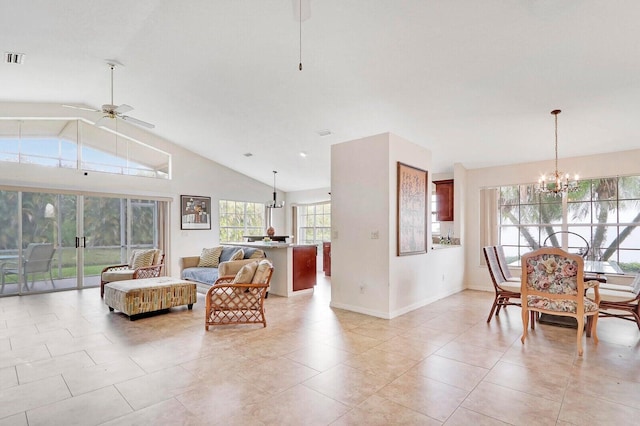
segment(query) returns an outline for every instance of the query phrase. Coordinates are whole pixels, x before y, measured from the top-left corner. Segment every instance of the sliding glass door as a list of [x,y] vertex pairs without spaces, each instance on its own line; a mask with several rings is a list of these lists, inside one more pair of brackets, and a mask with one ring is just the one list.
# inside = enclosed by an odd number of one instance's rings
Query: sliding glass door
[[107,266],[124,264],[128,263],[131,250],[142,248],[158,248],[160,224],[158,218],[159,201],[150,200],[89,196],[84,196],[83,233],[78,235],[83,235],[78,244],[82,247],[84,287],[100,285],[100,277],[102,269]]
[[133,248],[160,248],[161,223],[159,210],[167,205],[159,201],[78,194],[0,190],[0,295],[27,294],[99,286],[102,269],[107,266],[128,263],[128,257]]

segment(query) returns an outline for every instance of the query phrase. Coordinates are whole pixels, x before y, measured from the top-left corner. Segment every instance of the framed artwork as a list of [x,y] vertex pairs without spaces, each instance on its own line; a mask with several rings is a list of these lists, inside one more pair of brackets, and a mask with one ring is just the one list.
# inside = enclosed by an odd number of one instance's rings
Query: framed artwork
[[181,195],[181,229],[206,230],[211,230],[211,197],[185,195]]
[[397,255],[400,256],[427,253],[427,220],[428,186],[427,171],[423,170],[398,162],[397,167]]

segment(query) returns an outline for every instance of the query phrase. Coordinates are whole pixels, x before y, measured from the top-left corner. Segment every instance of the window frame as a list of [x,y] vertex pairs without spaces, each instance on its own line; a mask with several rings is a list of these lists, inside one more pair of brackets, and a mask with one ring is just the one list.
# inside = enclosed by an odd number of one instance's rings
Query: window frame
[[[266,225],[266,207],[264,203],[249,201],[227,200],[219,199],[218,206],[219,243],[244,242],[244,236],[248,235],[255,236],[263,235]],[[233,203],[234,207],[242,206],[242,217],[236,217],[233,221],[240,225],[223,225],[223,219],[237,213],[230,213],[228,207],[229,203]],[[248,215],[253,215],[255,218],[260,219],[260,224],[256,225],[248,226]],[[232,235],[239,236],[240,240],[234,240],[227,238]],[[227,204],[227,209],[223,212],[223,203]],[[249,213],[249,206],[253,206],[253,213]]]
[[[323,201],[323,202],[307,204],[301,204],[297,206],[298,240],[298,244],[321,244],[324,242],[331,242],[331,201]],[[318,221],[318,217],[328,218],[328,225],[324,226],[317,226]],[[313,226],[304,226],[301,224],[305,224],[308,222],[302,218],[313,217]],[[311,230],[313,237],[311,240],[305,238],[307,230]],[[320,213],[317,212],[318,207],[322,207],[324,212]],[[305,214],[309,209],[313,209],[313,214]],[[328,212],[325,210],[328,206]],[[317,237],[320,233],[320,238]]]
[[[626,274],[634,274],[640,272],[640,227],[640,208],[640,175],[600,177],[580,180],[578,191],[556,197],[534,193],[536,184],[504,185],[497,187],[499,194],[497,216],[498,243],[504,247],[509,261],[517,259],[524,254],[542,245],[545,239],[551,232],[562,231],[576,232],[587,240],[590,247],[589,260],[606,260],[616,262]],[[528,244],[523,229],[537,230],[537,235],[531,236],[535,244]],[[517,218],[517,222],[506,222],[507,208],[516,212],[511,217]],[[578,248],[579,241],[564,240],[569,250]],[[523,222],[526,210],[535,219]],[[508,199],[504,196],[508,191],[517,195]],[[537,212],[532,212],[531,206],[538,206]],[[545,215],[544,206],[549,207]],[[625,219],[621,221],[621,215],[625,215]],[[514,238],[513,230],[518,230]],[[523,188],[527,193],[523,194]]]

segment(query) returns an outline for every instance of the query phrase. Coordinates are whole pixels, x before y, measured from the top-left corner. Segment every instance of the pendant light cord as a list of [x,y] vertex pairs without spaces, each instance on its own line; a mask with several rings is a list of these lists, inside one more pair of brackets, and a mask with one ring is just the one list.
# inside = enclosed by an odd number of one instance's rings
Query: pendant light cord
[[111,103],[113,106],[113,79],[114,69],[114,65],[110,65],[111,73]]
[[303,0],[299,0],[299,62],[299,69],[301,72],[303,67],[302,64],[302,33],[301,28],[302,18],[301,1]]

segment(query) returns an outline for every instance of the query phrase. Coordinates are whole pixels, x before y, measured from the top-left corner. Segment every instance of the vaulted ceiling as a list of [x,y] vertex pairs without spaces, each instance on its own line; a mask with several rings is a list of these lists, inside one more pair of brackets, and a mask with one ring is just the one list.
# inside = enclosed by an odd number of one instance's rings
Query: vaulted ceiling
[[[564,157],[633,149],[640,146],[640,2],[621,0],[447,0],[302,0],[303,12],[310,14],[299,26],[298,0],[128,0],[97,1],[91,0],[19,0],[0,5],[0,51],[26,53],[23,65],[0,64],[0,101],[70,103],[99,108],[110,101],[110,76],[105,60],[114,59],[125,65],[115,70],[114,104],[129,104],[136,109],[127,114],[155,124],[154,133],[224,165],[271,185],[274,170],[278,170],[278,188],[286,191],[330,187],[330,145],[389,131],[432,151],[434,172],[448,172],[456,162],[468,168],[542,160],[553,160],[553,118],[550,111],[559,107],[559,157]],[[330,130],[330,136],[319,136],[321,130]],[[301,51],[303,71],[297,70]],[[354,161],[368,161],[364,153]]]

